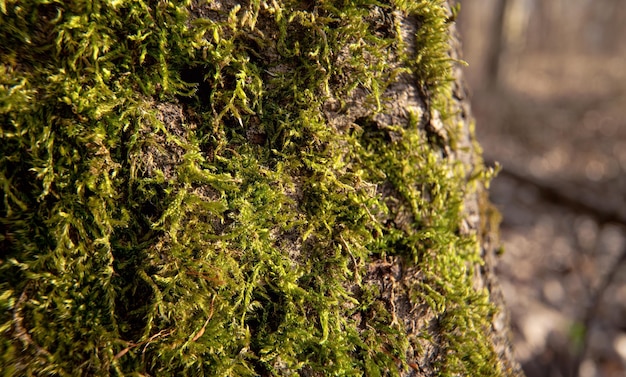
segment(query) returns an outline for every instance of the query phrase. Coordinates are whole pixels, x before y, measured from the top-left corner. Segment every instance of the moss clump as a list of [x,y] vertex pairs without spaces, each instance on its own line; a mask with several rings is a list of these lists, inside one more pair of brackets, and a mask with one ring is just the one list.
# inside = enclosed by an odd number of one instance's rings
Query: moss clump
[[[378,124],[374,117],[391,107],[385,93],[401,74],[415,79],[428,108],[447,109],[446,89],[451,62],[447,55],[446,9],[442,1],[394,2],[359,1],[310,3],[297,1],[222,3],[187,1],[2,1],[0,5],[0,134],[0,243],[3,252],[0,261],[0,352],[5,375],[363,375],[399,375],[413,367],[406,350],[419,346],[380,298],[380,288],[363,280],[370,262],[389,256],[400,257],[424,274],[409,287],[412,304],[428,306],[437,316],[445,335],[434,342],[443,348],[437,367],[438,374],[498,375],[497,359],[486,338],[489,312],[487,294],[473,289],[471,264],[480,262],[476,237],[459,233],[466,182],[465,165],[441,157],[441,150],[428,141],[421,114],[409,111],[405,124]],[[336,98],[341,113],[358,92],[364,113],[348,127],[331,126],[324,110]],[[417,19],[415,41],[401,37],[401,19]],[[422,340],[434,336],[422,329]]]

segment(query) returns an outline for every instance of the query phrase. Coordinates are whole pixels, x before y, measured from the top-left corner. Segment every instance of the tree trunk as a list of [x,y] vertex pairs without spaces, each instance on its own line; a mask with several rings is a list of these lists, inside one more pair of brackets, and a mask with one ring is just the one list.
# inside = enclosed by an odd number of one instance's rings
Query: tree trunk
[[493,173],[482,162],[457,61],[459,48],[449,6],[444,1],[388,2],[221,1],[17,2],[0,2],[0,81],[0,177],[3,200],[0,204],[0,306],[2,368],[7,375],[271,376],[278,375],[520,376],[507,341],[507,322],[493,272],[497,217],[484,191]]
[[506,16],[508,5],[508,0],[497,0],[495,6],[494,15],[490,34],[490,40],[487,49],[486,70],[487,86],[493,89],[497,88],[501,74],[501,64],[502,56],[505,51],[506,46],[505,41],[505,32],[504,34]]

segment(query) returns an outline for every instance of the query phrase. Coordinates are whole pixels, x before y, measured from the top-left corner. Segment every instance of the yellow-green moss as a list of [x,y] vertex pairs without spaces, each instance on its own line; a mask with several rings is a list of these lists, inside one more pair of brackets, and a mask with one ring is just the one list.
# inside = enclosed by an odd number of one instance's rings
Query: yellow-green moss
[[[496,357],[486,338],[491,310],[486,293],[473,290],[471,264],[480,262],[477,239],[459,233],[468,167],[441,157],[440,149],[428,142],[416,113],[406,125],[366,126],[343,132],[330,127],[322,109],[328,97],[343,98],[359,88],[367,92],[371,115],[385,111],[384,91],[400,72],[411,71],[427,104],[446,113],[451,60],[448,56],[447,12],[442,1],[399,1],[269,2],[254,0],[225,10],[197,1],[0,1],[0,175],[0,248],[0,351],[4,375],[250,375],[397,375],[411,368],[404,356],[410,340],[379,299],[375,288],[361,281],[369,260],[397,254],[422,270],[425,278],[410,289],[415,304],[427,302],[440,318],[442,352],[437,369],[441,375],[499,375]],[[375,25],[369,14],[377,9],[390,17],[393,9],[418,21],[414,57],[406,54],[397,25]],[[391,185],[412,216],[407,227],[381,222],[391,212],[378,186]],[[377,313],[364,328],[354,320],[354,313]],[[404,64],[398,69],[386,64],[391,50]],[[347,46],[350,56],[337,56]]]

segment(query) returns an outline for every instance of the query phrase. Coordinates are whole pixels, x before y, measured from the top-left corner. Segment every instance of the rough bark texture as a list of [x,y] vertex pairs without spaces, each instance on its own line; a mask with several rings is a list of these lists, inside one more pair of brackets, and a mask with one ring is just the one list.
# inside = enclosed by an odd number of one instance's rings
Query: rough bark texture
[[9,43],[1,48],[2,192],[1,327],[3,368],[10,375],[38,374],[77,375],[284,375],[511,376],[521,374],[508,346],[506,317],[494,275],[494,214],[484,193],[492,172],[483,166],[460,73],[451,10],[445,2],[241,2],[225,0],[210,2],[74,2],[51,4],[1,2],[1,37]]

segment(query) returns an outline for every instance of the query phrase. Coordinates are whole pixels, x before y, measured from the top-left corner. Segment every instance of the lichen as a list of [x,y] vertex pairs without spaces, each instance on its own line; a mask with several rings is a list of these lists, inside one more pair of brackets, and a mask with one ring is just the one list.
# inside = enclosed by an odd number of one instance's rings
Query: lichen
[[[478,236],[460,232],[470,167],[449,157],[428,131],[432,110],[440,113],[452,141],[449,83],[453,80],[448,49],[448,10],[443,1],[343,1],[314,3],[295,1],[204,2],[198,1],[0,1],[0,139],[0,243],[3,252],[0,261],[0,352],[5,375],[250,375],[401,375],[417,367],[406,355],[429,341],[441,349],[435,367],[439,375],[500,375],[499,363],[487,337],[491,307],[487,292],[472,288],[473,266],[481,263]],[[406,288],[410,304],[434,315],[439,329],[423,328],[411,338],[374,281],[366,277],[372,265],[387,258],[399,258],[418,275]],[[405,120],[382,124],[380,117],[392,110],[391,89],[400,78],[413,80],[423,105],[401,110]],[[401,22],[415,22],[416,32],[403,36]],[[332,120],[329,114],[345,114],[340,123]],[[484,182],[484,173],[471,178]]]

